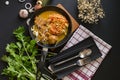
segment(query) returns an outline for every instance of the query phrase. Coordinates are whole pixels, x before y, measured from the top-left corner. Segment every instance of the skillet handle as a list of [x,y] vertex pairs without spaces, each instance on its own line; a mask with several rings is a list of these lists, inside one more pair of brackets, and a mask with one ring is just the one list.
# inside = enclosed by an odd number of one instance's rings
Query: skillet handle
[[48,48],[43,48],[41,52],[41,62],[45,62],[46,57],[48,52]]

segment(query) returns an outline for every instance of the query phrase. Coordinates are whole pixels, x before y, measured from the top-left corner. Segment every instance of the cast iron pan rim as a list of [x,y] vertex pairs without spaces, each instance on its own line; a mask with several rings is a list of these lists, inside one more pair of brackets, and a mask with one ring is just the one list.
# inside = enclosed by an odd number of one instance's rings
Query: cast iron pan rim
[[36,16],[45,11],[56,11],[60,13],[64,16],[65,16],[69,23],[68,32],[64,39],[58,43],[53,45],[54,44],[50,45],[46,44],[46,45],[39,42],[37,42],[37,46],[38,45],[45,48],[56,48],[61,46],[67,42],[71,35],[72,27],[72,25],[71,20],[69,16],[65,11],[58,7],[54,6],[47,6],[43,7],[35,12],[31,17],[29,28],[29,32],[33,40],[34,38],[35,40],[35,36],[33,34],[31,30],[32,25],[33,27],[34,21],[35,16]]

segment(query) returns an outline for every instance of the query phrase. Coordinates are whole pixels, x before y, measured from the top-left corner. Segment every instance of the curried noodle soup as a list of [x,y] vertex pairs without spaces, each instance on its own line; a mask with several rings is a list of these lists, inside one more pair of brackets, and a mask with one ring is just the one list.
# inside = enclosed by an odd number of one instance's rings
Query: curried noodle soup
[[55,11],[47,11],[43,12],[37,16],[36,16],[34,21],[34,25],[33,25],[31,30],[32,30],[34,35],[35,35],[37,41],[42,43],[45,44],[56,44],[62,40],[63,40],[66,35],[67,35],[68,29],[69,24],[66,18],[61,14]]

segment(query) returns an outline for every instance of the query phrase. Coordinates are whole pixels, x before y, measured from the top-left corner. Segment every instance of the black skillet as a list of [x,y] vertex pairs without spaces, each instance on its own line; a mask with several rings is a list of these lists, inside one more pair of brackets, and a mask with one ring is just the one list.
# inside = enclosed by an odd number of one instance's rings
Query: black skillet
[[69,38],[71,34],[72,26],[71,20],[68,14],[63,10],[62,9],[55,6],[46,6],[44,7],[43,7],[35,12],[31,18],[29,24],[29,31],[32,38],[33,39],[35,39],[35,35],[34,37],[32,30],[31,32],[31,28],[34,24],[34,20],[36,16],[41,14],[42,12],[49,11],[56,11],[63,15],[65,18],[66,16],[67,21],[68,19],[69,25],[67,34],[64,39],[59,42],[60,43],[49,45],[51,44],[42,44],[41,42],[37,42],[37,44],[43,48],[41,52],[42,56],[41,57],[41,61],[44,62],[45,62],[45,59],[48,52],[47,53],[48,49],[52,48],[56,48],[63,45],[65,43],[66,43]]

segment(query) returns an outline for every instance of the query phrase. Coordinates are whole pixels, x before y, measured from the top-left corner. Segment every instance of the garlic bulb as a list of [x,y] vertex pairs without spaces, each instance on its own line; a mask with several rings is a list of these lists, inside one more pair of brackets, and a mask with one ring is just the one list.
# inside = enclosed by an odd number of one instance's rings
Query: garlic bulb
[[19,12],[19,16],[22,18],[27,18],[28,16],[28,11],[25,9],[21,9]]

